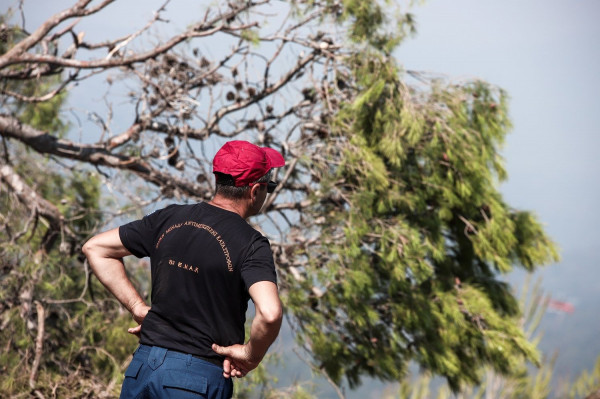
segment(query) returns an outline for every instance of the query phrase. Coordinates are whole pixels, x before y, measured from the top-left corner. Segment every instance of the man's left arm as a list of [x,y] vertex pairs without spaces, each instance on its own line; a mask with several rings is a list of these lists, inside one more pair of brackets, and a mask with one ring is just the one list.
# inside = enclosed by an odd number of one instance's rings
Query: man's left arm
[[223,347],[213,344],[212,349],[217,353],[226,357],[223,367],[224,371],[223,375],[227,378],[232,377],[243,377],[250,371],[257,367],[276,338],[280,330],[283,314],[281,302],[279,298],[276,284],[269,281],[261,281],[253,284],[249,289],[249,293],[255,305],[255,316],[252,322],[250,336],[248,341],[245,345],[238,344],[226,347]]
[[91,268],[94,273],[100,281],[132,315],[138,326],[128,330],[130,333],[138,335],[141,329],[141,324],[150,308],[146,304],[129,279],[126,274],[123,259],[124,256],[131,255],[130,251],[126,249],[121,240],[119,234],[119,229],[116,228],[111,230],[98,234],[85,243],[82,249],[87,258]]

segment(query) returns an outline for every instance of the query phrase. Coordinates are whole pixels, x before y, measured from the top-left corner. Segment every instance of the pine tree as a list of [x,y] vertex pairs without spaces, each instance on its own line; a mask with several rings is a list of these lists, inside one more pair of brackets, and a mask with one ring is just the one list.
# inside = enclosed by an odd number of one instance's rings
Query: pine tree
[[[385,43],[379,41],[346,61],[356,95],[341,105],[339,114],[330,122],[332,138],[324,151],[320,179],[322,196],[327,199],[314,208],[314,218],[321,218],[314,240],[296,255],[306,258],[302,284],[292,288],[286,301],[303,345],[311,352],[317,364],[338,383],[345,377],[351,386],[358,385],[365,374],[389,381],[402,380],[411,361],[433,374],[444,376],[452,390],[481,382],[483,368],[488,366],[500,374],[518,375],[526,362],[539,363],[539,354],[520,328],[521,309],[503,275],[518,267],[531,271],[558,258],[555,247],[532,212],[515,209],[505,202],[497,186],[507,177],[499,150],[511,126],[507,113],[507,93],[481,80],[458,84],[432,81],[427,89],[411,87],[389,51],[398,38],[390,37]],[[364,32],[365,40],[371,40],[376,34]],[[362,16],[377,25],[372,14]]]

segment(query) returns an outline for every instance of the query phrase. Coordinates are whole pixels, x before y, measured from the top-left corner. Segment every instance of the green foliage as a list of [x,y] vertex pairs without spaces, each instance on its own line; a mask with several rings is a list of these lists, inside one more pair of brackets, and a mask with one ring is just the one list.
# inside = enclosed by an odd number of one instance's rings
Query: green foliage
[[[1,283],[0,296],[0,344],[4,349],[0,357],[1,374],[0,391],[8,396],[29,392],[48,397],[81,397],[103,393],[113,397],[118,394],[115,383],[122,378],[123,369],[138,340],[126,333],[124,326],[130,318],[96,280],[92,279],[80,253],[81,241],[99,226],[100,182],[96,176],[88,172],[74,169],[62,171],[48,159],[10,142],[5,142],[3,157],[24,182],[49,203],[54,204],[64,219],[64,227],[75,235],[68,237],[30,209],[34,204],[23,204],[10,192],[0,187],[0,220],[5,229],[0,229],[0,279]],[[61,135],[65,133],[68,126],[61,121],[60,111],[67,94],[59,94],[48,101],[38,102],[12,101],[4,105],[23,122],[35,128]],[[59,81],[59,76],[18,83],[5,83],[5,89],[26,97],[35,97],[54,89]],[[36,339],[43,337],[39,365],[35,370]],[[16,27],[9,32],[7,42],[14,43],[22,37]],[[59,238],[49,246],[44,245],[45,239],[50,233]],[[43,324],[38,321],[38,308],[38,303],[43,310]],[[37,374],[30,382],[30,374],[33,369]],[[1,52],[7,51],[3,41]]]
[[[0,299],[0,313],[3,327],[0,333],[0,345],[8,350],[3,351],[0,361],[3,376],[0,389],[7,396],[30,390],[29,373],[36,351],[36,342],[40,329],[35,302],[44,307],[43,344],[35,389],[48,397],[54,391],[58,397],[84,396],[105,390],[113,391],[110,396],[116,395],[114,382],[122,378],[123,367],[138,341],[129,335],[124,327],[130,317],[96,280],[92,279],[79,251],[80,241],[61,245],[59,240],[46,252],[41,241],[51,227],[42,219],[32,219],[26,207],[16,202],[4,189],[0,194],[0,216],[9,229],[0,232],[0,261],[2,265]],[[16,168],[26,179],[27,184],[38,189],[45,199],[57,204],[66,221],[66,226],[82,239],[100,222],[97,211],[100,199],[98,181],[84,173],[73,172],[71,176],[50,172],[46,162],[38,156],[21,153]]]
[[[543,359],[541,366],[535,370],[523,368],[520,372],[509,376],[496,374],[489,366],[483,372],[484,380],[477,386],[471,386],[465,387],[458,392],[454,393],[446,386],[442,386],[435,391],[433,387],[440,384],[435,384],[430,373],[420,373],[412,378],[401,381],[399,387],[384,395],[384,399],[427,399],[431,398],[444,399],[479,399],[486,398],[523,399],[573,398],[596,398],[600,390],[600,357],[593,370],[583,372],[575,382],[566,384],[557,384],[557,379],[553,369],[556,357],[548,359]],[[523,327],[527,332],[527,337],[532,338],[539,326],[541,318],[547,310],[547,298],[542,295],[539,282],[532,287],[526,278],[519,301],[524,312],[522,317]],[[539,335],[533,339],[539,340]]]
[[[60,109],[66,99],[66,91],[60,92],[50,100],[38,102],[21,101],[20,97],[31,98],[43,96],[62,82],[61,71],[57,69],[53,75],[26,80],[7,80],[2,82],[3,90],[17,94],[8,98],[7,104],[2,105],[18,116],[21,121],[35,128],[55,133],[60,137],[66,133],[68,127],[59,116]],[[2,31],[3,39],[0,43],[0,54],[3,54],[27,36],[18,25],[10,25],[10,15],[0,15],[0,24],[4,27]]]
[[410,34],[414,34],[415,30],[415,22],[412,14],[400,12],[395,3],[391,1],[376,1],[344,0],[341,14],[339,16],[339,22],[343,24],[348,22],[349,26],[348,36],[351,41],[357,43],[362,43],[382,51],[389,55],[393,49],[398,46],[403,39]]
[[[61,92],[55,96],[52,100],[35,103],[17,103],[17,110],[20,120],[25,121],[34,128],[58,133],[59,137],[64,135],[69,128],[58,116],[60,108],[67,96],[67,92]],[[42,81],[29,81],[19,87],[21,94],[26,96],[37,97],[47,93],[49,89],[60,83],[61,78],[58,76]]]
[[505,375],[520,375],[526,361],[539,364],[539,356],[533,343],[528,341],[519,323],[521,312],[517,300],[500,276],[518,266],[531,270],[558,259],[554,245],[531,213],[513,209],[504,202],[497,186],[506,176],[499,151],[511,125],[507,113],[507,98],[503,91],[481,81],[457,85],[434,84],[429,91],[418,91],[405,85],[393,61],[376,53],[362,54],[350,60],[359,92],[353,102],[345,104],[332,126],[337,134],[335,147],[330,148],[329,156],[341,159],[340,165],[323,185],[324,196],[346,198],[343,208],[326,202],[315,211],[328,217],[321,234],[322,244],[304,255],[314,260],[306,273],[316,278],[308,283],[324,288],[324,294],[306,297],[293,292],[288,299],[288,305],[305,334],[301,341],[309,346],[318,364],[338,383],[344,377],[355,387],[364,374],[387,380],[401,380],[405,375],[408,362],[414,361],[426,370],[445,377],[453,390],[480,382],[485,366]]
[[[138,340],[125,331],[130,317],[96,280],[91,278],[74,243],[70,249],[56,244],[47,254],[39,245],[47,227],[42,223],[35,230],[32,223],[27,227],[27,212],[23,207],[10,202],[7,194],[1,193],[0,213],[16,231],[25,230],[28,234],[16,240],[14,236],[4,236],[0,248],[0,260],[3,266],[1,276],[2,283],[0,312],[3,325],[0,335],[0,345],[8,350],[3,352],[1,361],[3,377],[0,390],[9,396],[29,390],[29,371],[36,351],[35,344],[39,331],[35,302],[39,302],[45,310],[41,362],[34,388],[47,397],[54,391],[58,397],[76,397],[107,390],[111,396],[117,396],[115,382],[121,379],[124,367]],[[64,177],[38,171],[32,183],[42,185],[53,193],[49,198],[63,198],[63,215],[74,215],[69,227],[83,236],[89,231],[90,223],[98,223],[97,216],[92,213],[81,215],[84,206],[98,207],[98,187],[93,181],[85,183],[76,175],[70,182]]]
[[600,356],[596,362],[595,367],[590,371],[584,371],[576,381],[572,385],[568,393],[568,398],[572,399],[586,397],[594,393],[594,398],[600,396]]
[[246,41],[247,41],[252,44],[257,47],[260,42],[259,37],[259,32],[254,30],[244,30],[240,35],[241,38]]

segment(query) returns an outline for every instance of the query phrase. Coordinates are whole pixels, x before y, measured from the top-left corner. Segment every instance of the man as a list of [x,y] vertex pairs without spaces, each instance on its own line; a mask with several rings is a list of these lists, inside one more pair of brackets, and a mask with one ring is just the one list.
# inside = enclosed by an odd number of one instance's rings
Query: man
[[[84,245],[83,250],[95,275],[130,312],[138,325],[127,331],[140,337],[140,344],[126,372],[120,398],[187,398],[190,392],[211,398],[230,398],[233,388],[231,377],[242,377],[257,366],[278,334],[282,318],[282,309],[277,290],[275,268],[268,240],[248,224],[245,219],[259,212],[268,193],[272,192],[277,184],[270,181],[271,169],[285,165],[283,157],[273,149],[259,147],[244,141],[230,141],[217,152],[213,161],[213,171],[216,177],[216,193],[212,201],[188,205],[171,205],[141,219],[95,236]],[[151,306],[147,306],[126,275],[122,257],[131,254],[140,257],[150,256],[152,285]],[[244,322],[249,298],[253,300],[256,309],[248,342],[244,344]]]

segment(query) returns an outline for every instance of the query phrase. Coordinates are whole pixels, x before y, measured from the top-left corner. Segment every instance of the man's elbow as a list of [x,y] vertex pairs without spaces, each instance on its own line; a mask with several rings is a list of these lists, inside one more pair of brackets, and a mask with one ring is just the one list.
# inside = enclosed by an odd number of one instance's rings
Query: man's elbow
[[92,242],[93,238],[84,243],[84,244],[82,247],[82,251],[85,256],[89,258],[93,251],[93,244]]
[[264,322],[269,325],[274,326],[280,326],[282,321],[283,315],[283,311],[280,303],[270,307],[261,311],[261,316]]
[[92,267],[99,259],[105,257],[105,252],[100,242],[98,242],[97,235],[86,241],[82,247],[82,251],[90,263]]
[[96,242],[96,237],[93,237],[86,242],[85,242],[83,246],[82,247],[82,251],[85,256],[89,259],[98,253],[99,247]]

